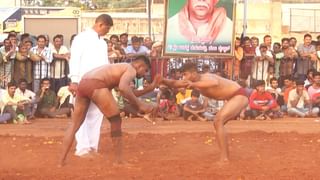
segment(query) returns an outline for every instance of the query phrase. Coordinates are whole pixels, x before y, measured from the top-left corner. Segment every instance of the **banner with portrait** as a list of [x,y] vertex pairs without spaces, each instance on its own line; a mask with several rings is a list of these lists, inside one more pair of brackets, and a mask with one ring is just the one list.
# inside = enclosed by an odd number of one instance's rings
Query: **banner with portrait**
[[233,50],[235,27],[235,0],[206,0],[202,1],[196,0],[166,0],[164,47],[164,56],[233,56]]

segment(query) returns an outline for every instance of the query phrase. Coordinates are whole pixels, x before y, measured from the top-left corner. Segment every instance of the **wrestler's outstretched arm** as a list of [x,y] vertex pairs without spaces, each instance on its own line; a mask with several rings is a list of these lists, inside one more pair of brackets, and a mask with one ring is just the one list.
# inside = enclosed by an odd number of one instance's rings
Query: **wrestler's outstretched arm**
[[152,91],[159,85],[162,80],[162,79],[161,75],[156,75],[153,81],[150,85],[145,88],[141,90],[135,90],[137,89],[133,90],[133,91],[135,95],[136,96],[138,97],[148,93]]
[[190,82],[189,80],[188,84],[188,88],[208,88],[213,87],[218,85],[218,80],[214,79],[209,79],[207,80],[206,79],[198,81],[194,82]]
[[168,86],[168,87],[177,88],[181,88],[188,87],[190,83],[189,81],[183,80],[177,80],[167,79],[163,79],[161,83]]

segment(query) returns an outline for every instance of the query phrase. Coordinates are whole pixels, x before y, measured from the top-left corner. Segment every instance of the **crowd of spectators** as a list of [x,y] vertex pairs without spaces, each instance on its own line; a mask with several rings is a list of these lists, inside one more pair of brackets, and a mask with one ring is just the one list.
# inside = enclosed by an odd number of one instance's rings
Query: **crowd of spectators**
[[[310,34],[304,34],[303,44],[297,45],[297,41],[294,37],[284,38],[279,42],[272,43],[272,37],[268,35],[264,36],[262,44],[257,37],[244,37],[235,39],[235,55],[233,59],[225,59],[221,69],[213,71],[207,63],[198,68],[203,73],[214,73],[238,81],[241,86],[245,87],[250,94],[248,107],[239,115],[239,119],[267,119],[280,118],[286,115],[300,117],[315,117],[319,115],[320,101],[320,35],[314,42]],[[69,90],[68,63],[70,56],[69,48],[63,45],[64,37],[60,34],[55,35],[52,39],[45,35],[38,35],[34,41],[31,35],[26,33],[21,35],[11,32],[3,42],[0,51],[0,86],[1,107],[0,122],[8,122],[28,124],[34,117],[44,117],[53,118],[70,116],[72,111],[72,103],[76,93]],[[163,85],[153,92],[141,97],[144,101],[157,104],[158,110],[157,115],[165,120],[171,119],[171,116],[180,117],[187,121],[198,120],[202,121],[213,120],[215,115],[222,107],[225,102],[206,98],[196,90],[182,88],[178,89],[171,89]],[[124,33],[119,36],[114,34],[105,39],[110,63],[130,62],[131,58],[143,54],[150,57],[152,67],[148,76],[132,82],[132,88],[142,89],[152,83],[153,77],[158,74],[171,79],[182,79],[182,75],[179,69],[168,69],[169,59],[161,56],[162,42],[153,42],[150,37],[131,36],[130,41],[128,34]],[[115,88],[112,93],[122,112],[123,117],[142,116],[122,97],[120,92]]]

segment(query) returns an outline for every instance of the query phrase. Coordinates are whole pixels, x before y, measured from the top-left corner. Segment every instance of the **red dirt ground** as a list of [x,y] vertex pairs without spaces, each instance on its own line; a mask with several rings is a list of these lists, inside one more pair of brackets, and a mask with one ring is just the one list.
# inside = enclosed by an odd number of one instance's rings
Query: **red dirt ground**
[[109,134],[109,124],[104,122],[101,135],[99,154],[92,158],[78,158],[70,153],[67,164],[64,168],[57,168],[57,160],[60,153],[63,134],[70,120],[60,119],[53,120],[41,119],[36,121],[31,125],[0,125],[0,179],[8,180],[15,179],[87,179],[171,179],[230,179],[234,180],[255,179],[320,179],[319,169],[320,165],[320,122],[316,119],[288,119],[268,121],[233,121],[227,125],[231,157],[231,163],[222,166],[217,163],[218,157],[218,151],[213,130],[212,122],[185,122],[181,120],[174,121],[160,122],[154,125],[139,119],[124,121],[125,159],[132,165],[117,167],[112,165],[113,156]]

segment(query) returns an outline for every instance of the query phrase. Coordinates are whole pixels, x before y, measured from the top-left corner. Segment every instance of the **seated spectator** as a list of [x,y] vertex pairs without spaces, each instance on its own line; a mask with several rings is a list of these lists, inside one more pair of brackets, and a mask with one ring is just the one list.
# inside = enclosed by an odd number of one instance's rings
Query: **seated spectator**
[[284,79],[284,86],[282,90],[284,102],[284,105],[281,106],[281,111],[283,112],[287,112],[287,108],[288,100],[289,92],[293,89],[295,88],[295,83],[292,78],[291,76],[285,76]]
[[312,104],[310,100],[310,98],[307,91],[305,90],[304,85],[304,81],[302,80],[298,80],[296,83],[297,87],[289,92],[288,103],[287,105],[288,109],[288,115],[292,116],[305,117],[307,116],[312,117],[316,117],[319,112],[319,108],[317,107],[312,108]]
[[279,108],[276,102],[276,101],[269,92],[265,91],[265,84],[264,80],[258,80],[256,83],[256,91],[252,92],[250,96],[249,101],[250,110],[246,112],[246,116],[249,116],[254,118],[258,120],[263,120],[267,119],[269,120],[275,116],[276,116],[279,111]]
[[116,88],[112,89],[112,94],[117,104],[120,111],[120,115],[122,118],[126,116],[126,113],[124,107],[125,109],[125,101],[123,97],[120,92],[118,87],[114,87]]
[[37,108],[37,104],[35,96],[35,93],[30,90],[27,89],[28,83],[26,79],[21,79],[20,78],[18,87],[14,93],[25,98],[29,100],[31,102],[26,105],[27,120],[28,119],[33,119]]
[[201,95],[200,98],[203,103],[203,108],[204,106],[205,112],[204,111],[203,115],[207,120],[214,120],[214,117],[217,113],[223,106],[225,101],[219,100],[210,99]]
[[202,115],[205,111],[203,104],[202,105],[199,99],[200,95],[200,93],[199,91],[194,89],[191,93],[191,99],[186,102],[183,108],[183,116],[184,120],[186,120],[190,121],[195,120],[206,121],[206,120]]
[[41,87],[39,91],[36,94],[37,104],[38,102],[37,109],[37,115],[44,117],[54,118],[66,116],[71,112],[69,108],[61,108],[57,109],[57,106],[58,104],[56,95],[54,91],[50,89],[50,80],[47,78],[43,78],[41,81],[40,87]]
[[167,87],[162,85],[161,87],[160,85],[160,91],[158,92],[157,99],[158,111],[158,115],[164,120],[168,120],[168,115],[177,112],[176,106],[171,97],[172,97],[172,92]]
[[0,123],[4,123],[4,124],[8,122],[6,121],[10,121],[12,118],[10,114],[11,113],[7,113],[3,112],[5,106],[2,100],[3,100],[3,96],[5,95],[6,91],[4,89],[0,89]]
[[305,87],[308,91],[308,89],[313,83],[313,74],[317,72],[313,69],[309,69],[307,73],[307,77],[305,81],[304,82]]
[[283,105],[284,103],[283,96],[281,90],[278,86],[278,81],[275,77],[270,79],[270,86],[266,88],[266,91],[270,93],[271,93],[271,94],[276,101],[279,106]]
[[118,61],[122,56],[120,51],[115,49],[115,45],[112,43],[113,42],[109,40],[108,42],[106,39],[108,50],[108,56],[110,63],[115,63],[115,62],[117,63]]
[[178,91],[178,93],[176,95],[176,102],[179,113],[179,116],[182,116],[183,108],[183,107],[187,100],[191,99],[191,94],[192,90],[183,88],[179,88]]
[[[65,108],[69,108],[71,112],[73,108],[73,107],[72,103],[71,103],[75,97],[76,93],[75,91],[71,90],[70,89],[70,80],[67,81],[69,81],[67,86],[64,86],[60,88],[57,95],[58,109]],[[67,114],[70,115],[72,114]]]
[[4,104],[4,112],[10,113],[14,123],[29,124],[31,123],[26,118],[27,116],[26,107],[29,102],[30,104],[30,100],[24,97],[17,94],[15,94],[16,88],[16,86],[14,82],[9,82],[8,85],[8,89],[4,96],[3,96],[2,100]]
[[320,109],[320,72],[315,72],[313,75],[313,82],[311,86],[307,89],[310,99],[311,97],[312,107],[319,107]]
[[[152,102],[156,103],[156,99],[158,92],[155,90],[154,90],[150,92],[142,95],[138,97],[140,98],[138,99],[144,100],[144,101],[149,103]],[[146,79],[144,79],[143,84],[143,89],[149,88],[147,87],[152,83]]]

